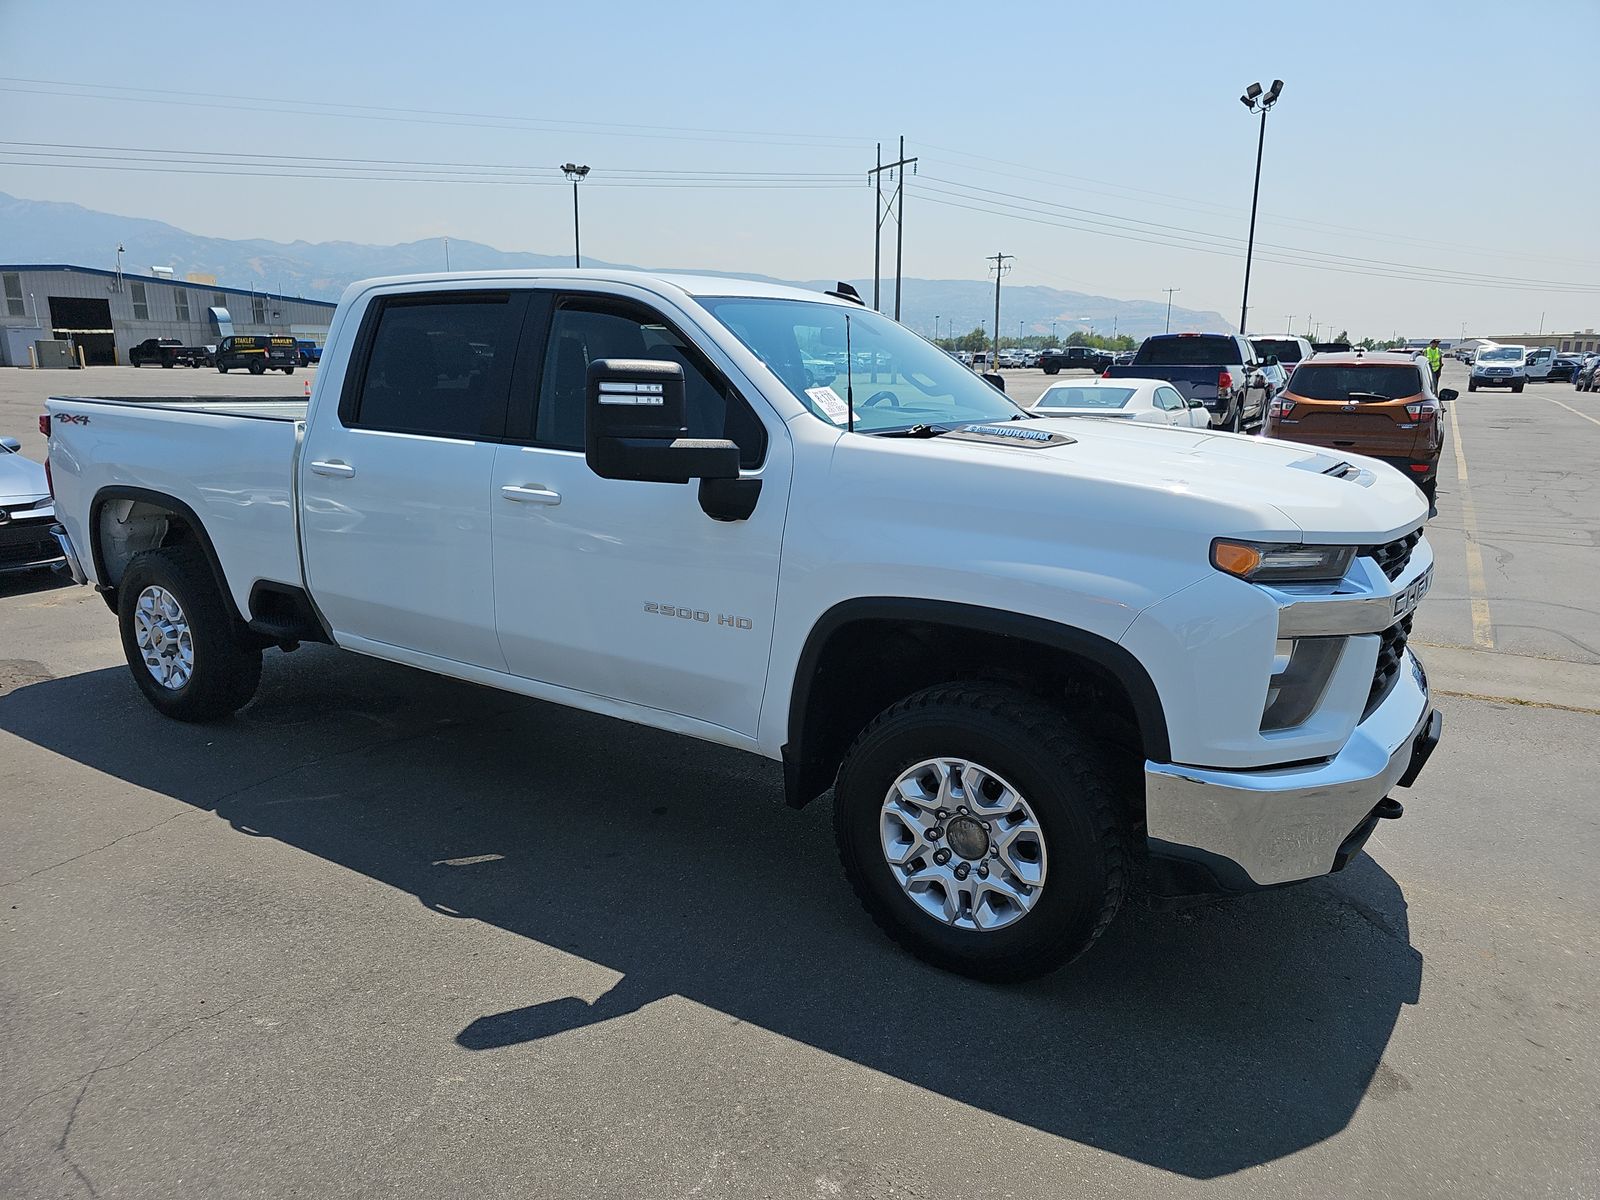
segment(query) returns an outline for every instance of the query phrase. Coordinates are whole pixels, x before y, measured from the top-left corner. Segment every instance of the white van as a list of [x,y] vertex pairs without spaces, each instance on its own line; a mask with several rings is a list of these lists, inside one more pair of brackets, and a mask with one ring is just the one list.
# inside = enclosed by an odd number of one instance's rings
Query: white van
[[1522,345],[1485,344],[1478,349],[1470,374],[1468,392],[1491,387],[1506,387],[1517,393],[1521,393],[1528,379],[1528,349]]
[[1528,353],[1525,372],[1529,381],[1541,381],[1548,380],[1555,366],[1556,350],[1552,347],[1537,347]]

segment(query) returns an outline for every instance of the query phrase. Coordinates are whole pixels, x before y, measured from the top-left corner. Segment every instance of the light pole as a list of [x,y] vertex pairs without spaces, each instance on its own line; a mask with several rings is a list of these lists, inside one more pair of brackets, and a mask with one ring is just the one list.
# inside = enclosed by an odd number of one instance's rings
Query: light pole
[[1265,94],[1259,82],[1253,82],[1239,99],[1251,113],[1259,113],[1261,117],[1257,159],[1255,172],[1249,233],[1239,329],[1240,336],[1247,336],[1248,293],[1253,250],[1253,242],[1256,223],[1266,115],[1278,100],[1284,85],[1282,80],[1274,80]]
[[573,189],[574,219],[574,253],[575,267],[581,267],[581,246],[579,216],[578,184],[586,177],[590,170],[589,166],[568,162],[561,167],[567,178],[572,181]]

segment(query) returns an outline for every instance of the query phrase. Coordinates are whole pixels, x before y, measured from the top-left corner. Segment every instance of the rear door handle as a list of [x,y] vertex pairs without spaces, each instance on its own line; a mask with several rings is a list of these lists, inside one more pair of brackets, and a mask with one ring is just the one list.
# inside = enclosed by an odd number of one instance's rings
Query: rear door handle
[[537,485],[508,485],[501,486],[501,496],[511,501],[522,503],[531,503],[552,506],[559,505],[562,499],[559,492]]
[[309,467],[312,472],[324,476],[343,478],[352,478],[355,474],[355,469],[348,464],[338,460],[311,461]]

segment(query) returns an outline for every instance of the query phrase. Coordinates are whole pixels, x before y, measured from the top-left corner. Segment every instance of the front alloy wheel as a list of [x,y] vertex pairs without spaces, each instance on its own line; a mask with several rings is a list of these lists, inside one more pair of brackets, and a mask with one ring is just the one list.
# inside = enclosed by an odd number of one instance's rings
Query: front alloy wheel
[[998,930],[1028,914],[1043,892],[1047,867],[1045,841],[1038,819],[1019,791],[994,771],[962,758],[931,759],[908,768],[892,785],[883,803],[880,826],[883,854],[903,892],[925,913],[957,929]]

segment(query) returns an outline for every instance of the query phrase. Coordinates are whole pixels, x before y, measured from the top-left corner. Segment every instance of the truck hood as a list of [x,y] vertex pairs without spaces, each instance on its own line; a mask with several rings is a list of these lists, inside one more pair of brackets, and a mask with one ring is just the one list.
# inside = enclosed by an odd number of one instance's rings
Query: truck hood
[[[1067,476],[1169,494],[1174,524],[1185,510],[1223,507],[1235,514],[1250,513],[1258,530],[1279,530],[1286,540],[1371,544],[1386,541],[1418,527],[1428,515],[1428,504],[1413,482],[1385,463],[1363,456],[1328,452],[1294,443],[1224,432],[1062,416],[1000,426],[983,426],[919,443],[943,458]],[[1021,427],[1034,434],[1053,434],[1047,444],[1017,440],[1008,430]],[[983,428],[1006,432],[992,438],[972,435]],[[1245,530],[1217,528],[1215,535],[1242,535]]]

